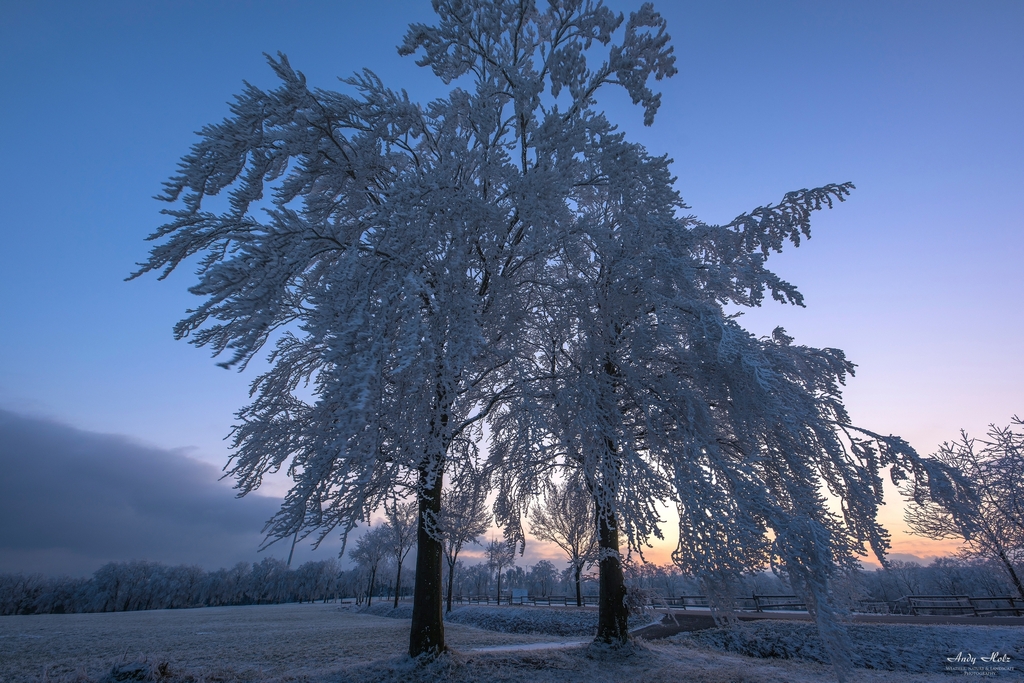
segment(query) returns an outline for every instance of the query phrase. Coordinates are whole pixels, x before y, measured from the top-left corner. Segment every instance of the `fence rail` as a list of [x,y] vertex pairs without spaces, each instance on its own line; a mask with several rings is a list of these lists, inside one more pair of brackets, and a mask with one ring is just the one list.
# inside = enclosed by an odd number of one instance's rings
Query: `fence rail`
[[969,598],[977,616],[1024,616],[1024,599],[1010,596],[1001,596],[999,597],[993,597],[981,598],[973,597]]
[[906,597],[914,615],[966,616],[978,616],[973,606],[969,596],[963,595],[910,595]]
[[[853,608],[854,612],[874,614],[889,614],[947,616],[1024,616],[1024,599],[1009,596],[979,597],[960,595],[909,595],[893,601],[860,601]],[[463,596],[453,596],[453,603],[463,605],[519,605],[576,607],[576,597],[571,595],[525,596],[508,596],[467,595]],[[806,603],[795,595],[770,595],[752,594],[733,598],[735,608],[741,611],[760,613],[775,611],[807,611]],[[710,608],[708,597],[703,595],[680,595],[653,599],[650,606],[657,608],[706,610]],[[583,595],[582,600],[584,606],[598,606],[598,595]]]
[[[452,600],[454,604],[470,605],[474,604],[485,605],[523,605],[546,606],[577,606],[576,596],[559,595],[537,596],[511,596],[506,594],[499,597],[491,595],[463,596],[459,595],[453,595]],[[598,606],[599,596],[595,595],[582,595],[583,606]]]

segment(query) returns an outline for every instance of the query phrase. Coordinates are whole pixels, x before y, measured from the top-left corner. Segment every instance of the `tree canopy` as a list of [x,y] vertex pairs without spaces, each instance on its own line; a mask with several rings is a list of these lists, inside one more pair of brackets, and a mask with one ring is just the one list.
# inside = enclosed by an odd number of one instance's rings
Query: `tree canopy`
[[[248,85],[222,123],[205,127],[162,194],[170,221],[150,236],[158,244],[136,275],[155,270],[166,275],[193,255],[200,256],[199,282],[190,290],[205,299],[174,331],[227,357],[222,364],[243,367],[271,341],[270,369],[253,382],[253,402],[238,413],[229,471],[243,494],[258,488],[266,474],[284,468],[295,482],[280,511],[266,527],[270,539],[317,532],[319,540],[338,527],[345,535],[398,489],[415,493],[420,503],[417,564],[418,600],[414,609],[413,654],[444,649],[439,599],[421,603],[419,597],[440,592],[440,545],[435,531],[444,469],[450,455],[475,449],[473,432],[509,387],[496,382],[495,370],[509,363],[517,323],[532,304],[527,290],[547,252],[548,226],[571,213],[575,159],[611,127],[589,110],[597,90],[605,84],[621,84],[651,120],[660,103],[645,83],[674,72],[663,21],[647,4],[630,17],[621,43],[609,45],[623,19],[599,3],[566,1],[539,9],[531,2],[436,2],[438,26],[412,25],[399,52],[424,52],[419,61],[447,83],[467,75],[473,86],[421,107],[365,71],[344,80],[352,95],[311,88],[283,55],[268,60],[282,84],[270,92]],[[601,65],[590,70],[585,54],[593,43],[610,46]],[[209,196],[228,193],[228,209],[218,212],[207,209]],[[296,390],[312,382],[315,400],[307,403]]]
[[[176,326],[175,335],[224,355],[223,366],[243,368],[270,343],[269,368],[252,383],[252,403],[239,411],[228,471],[242,495],[258,488],[266,475],[284,468],[294,482],[280,510],[267,524],[268,540],[351,530],[395,495],[415,497],[418,507],[416,584],[410,652],[415,656],[445,649],[441,616],[442,490],[445,472],[476,458],[485,421],[493,430],[487,458],[499,494],[495,514],[511,541],[523,541],[521,521],[545,476],[562,467],[581,477],[594,502],[602,581],[600,640],[626,640],[619,534],[637,551],[660,530],[656,506],[668,500],[681,512],[677,564],[709,581],[771,562],[805,592],[824,632],[833,627],[827,599],[829,577],[868,545],[883,555],[888,540],[874,516],[882,494],[879,470],[890,465],[918,499],[957,502],[963,493],[942,465],[919,457],[901,440],[853,428],[841,401],[841,385],[854,368],[840,351],[796,346],[781,328],[768,340],[749,335],[724,306],[759,306],[765,295],[801,305],[800,292],[765,267],[768,255],[809,236],[810,214],[850,194],[850,182],[795,192],[719,226],[688,216],[665,157],[651,156],[596,110],[597,93],[607,86],[622,86],[650,126],[661,104],[650,83],[676,73],[665,22],[648,3],[626,18],[591,0],[554,0],[539,8],[533,1],[435,0],[437,25],[412,24],[399,50],[452,86],[448,95],[423,106],[385,85],[369,70],[345,79],[346,94],[310,87],[283,54],[268,60],[281,84],[269,92],[248,84],[223,122],[205,127],[162,194],[169,220],[150,237],[157,244],[134,276],[157,270],[164,277],[191,257],[198,257],[198,281],[190,290],[204,301]],[[828,511],[822,488],[842,501],[841,515]],[[227,209],[211,209],[210,197],[226,192]]]

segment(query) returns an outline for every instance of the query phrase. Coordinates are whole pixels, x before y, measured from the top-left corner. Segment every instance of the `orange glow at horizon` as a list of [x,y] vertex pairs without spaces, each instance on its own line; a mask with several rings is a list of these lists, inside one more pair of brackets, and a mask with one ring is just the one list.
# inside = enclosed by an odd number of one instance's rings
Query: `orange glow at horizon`
[[[929,564],[934,558],[952,556],[964,545],[963,539],[951,539],[935,540],[913,535],[903,519],[906,502],[884,472],[884,504],[879,507],[878,520],[890,534],[891,547],[888,552],[889,559],[917,562],[921,564]],[[678,538],[678,519],[673,509],[664,505],[660,510],[663,522],[661,527],[664,539],[651,539],[651,546],[643,548],[643,558],[646,562],[664,566],[673,564],[671,555],[676,546]],[[568,562],[564,554],[555,544],[538,541],[527,532],[526,551],[521,561],[525,567],[543,559],[548,560],[560,568]],[[881,568],[878,561],[868,548],[868,555],[860,558],[866,569]],[[467,551],[467,559],[478,556],[485,561],[482,550]],[[501,538],[501,532],[493,528],[487,537]],[[633,552],[633,559],[639,559],[637,555]]]

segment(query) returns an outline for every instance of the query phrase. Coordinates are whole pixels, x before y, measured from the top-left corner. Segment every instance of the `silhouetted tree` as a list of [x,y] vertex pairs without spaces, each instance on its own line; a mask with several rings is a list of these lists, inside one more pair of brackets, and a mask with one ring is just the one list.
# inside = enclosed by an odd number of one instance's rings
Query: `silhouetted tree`
[[585,568],[597,560],[598,550],[597,527],[595,523],[593,497],[578,479],[571,478],[560,484],[550,484],[545,488],[541,502],[531,508],[529,515],[531,532],[537,539],[553,543],[566,553],[574,576],[577,606],[582,606],[581,576]]
[[[579,186],[576,166],[613,130],[591,110],[597,90],[608,84],[623,86],[650,124],[660,103],[646,82],[674,73],[662,21],[647,4],[631,15],[620,43],[610,44],[623,19],[598,2],[464,1],[438,0],[438,25],[412,24],[399,50],[430,69],[446,84],[463,76],[472,82],[422,108],[366,71],[344,81],[354,95],[310,89],[284,56],[269,60],[282,85],[271,92],[248,85],[222,123],[205,127],[162,194],[170,220],[150,237],[158,243],[134,277],[153,270],[167,274],[194,255],[199,257],[199,282],[189,290],[205,300],[174,328],[176,336],[228,355],[222,365],[244,368],[276,334],[269,370],[253,383],[253,402],[239,412],[229,470],[243,495],[260,486],[266,473],[284,468],[295,482],[280,511],[266,526],[270,540],[353,528],[397,490],[415,492],[419,504],[416,574],[410,649],[412,656],[443,651],[440,513],[443,476],[451,458],[460,459],[459,440],[476,429],[513,387],[497,370],[509,364],[521,320],[534,305],[529,293],[549,251],[550,225],[570,217],[580,196],[604,179],[596,177]],[[211,210],[211,196],[228,193],[227,208]],[[586,55],[597,44],[605,57],[589,67]],[[308,403],[297,389],[312,379],[314,400]]]
[[504,568],[514,566],[516,553],[514,544],[504,541],[492,540],[488,545],[486,549],[487,565],[496,575],[497,586],[496,587],[498,604],[500,605],[501,601],[501,592],[502,572]]
[[485,475],[470,466],[453,481],[450,489],[442,494],[440,525],[443,535],[443,547],[448,573],[446,612],[451,612],[453,588],[457,568],[458,556],[465,544],[476,543],[479,537],[485,534],[491,523],[492,517],[486,505],[487,492]]
[[380,565],[388,553],[389,549],[389,530],[382,525],[370,529],[358,540],[355,547],[350,553],[350,557],[368,573],[367,606],[372,605],[372,598],[374,591],[377,572]]
[[385,513],[387,522],[385,527],[388,531],[389,543],[389,549],[396,567],[394,606],[397,609],[401,590],[401,575],[403,562],[415,544],[418,507],[417,502],[401,502],[397,500],[385,505]]
[[961,473],[971,484],[976,496],[967,515],[955,515],[949,505],[939,501],[915,501],[908,506],[904,518],[913,533],[934,539],[963,538],[966,545],[959,551],[964,558],[984,558],[998,562],[1006,573],[1019,596],[1024,600],[1024,583],[1019,572],[1024,563],[1024,431],[1020,430],[1024,422],[1015,416],[1010,425],[1004,428],[990,425],[986,439],[972,439],[963,431],[958,441],[943,443],[934,458]]

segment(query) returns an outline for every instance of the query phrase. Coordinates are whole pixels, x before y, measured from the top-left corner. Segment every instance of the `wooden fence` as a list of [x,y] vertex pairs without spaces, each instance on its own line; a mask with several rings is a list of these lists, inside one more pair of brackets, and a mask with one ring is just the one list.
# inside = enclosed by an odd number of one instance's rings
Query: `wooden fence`
[[983,597],[974,597],[962,595],[911,595],[904,598],[911,613],[915,615],[972,616],[1024,616],[1024,599],[1007,596]]
[[[576,597],[567,595],[531,596],[517,596],[503,595],[499,597],[484,595],[477,596],[452,596],[453,604],[460,604],[469,605],[473,604],[486,605],[523,605],[546,606],[577,606]],[[598,595],[583,595],[582,600],[584,606],[598,606]]]
[[[860,601],[852,610],[860,613],[954,616],[1024,616],[1024,599],[1009,596],[977,597],[958,595],[909,595],[894,601]],[[453,596],[453,603],[463,605],[495,605],[576,606],[576,596],[564,595],[534,596]],[[735,607],[742,611],[761,613],[775,611],[807,611],[806,603],[794,595],[769,595],[753,594],[734,598]],[[690,609],[709,610],[709,602],[706,595],[681,595],[654,599],[651,606],[685,610]],[[583,595],[583,606],[598,606],[598,595]]]

